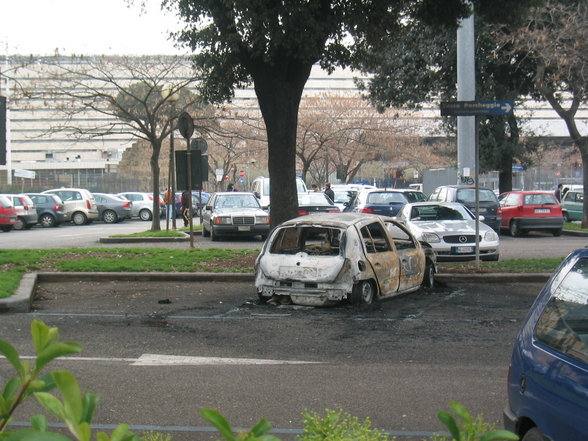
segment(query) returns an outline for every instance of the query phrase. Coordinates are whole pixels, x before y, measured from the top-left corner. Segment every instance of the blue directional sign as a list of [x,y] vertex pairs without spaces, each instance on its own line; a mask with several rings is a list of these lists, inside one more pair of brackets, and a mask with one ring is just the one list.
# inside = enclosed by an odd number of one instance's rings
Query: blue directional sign
[[511,101],[450,101],[448,102],[441,102],[440,108],[442,116],[465,116],[488,115],[501,115],[512,114],[514,107],[514,103]]

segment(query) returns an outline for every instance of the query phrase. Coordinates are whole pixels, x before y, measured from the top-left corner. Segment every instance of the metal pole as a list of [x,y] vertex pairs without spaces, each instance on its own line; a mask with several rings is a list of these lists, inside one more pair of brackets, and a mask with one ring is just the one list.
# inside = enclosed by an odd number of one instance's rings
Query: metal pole
[[475,168],[474,172],[475,196],[475,263],[478,268],[480,267],[479,238],[480,224],[479,187],[479,122],[479,117],[477,116],[473,118],[475,118]]
[[191,157],[190,140],[190,136],[187,139],[187,176],[189,199],[188,211],[189,219],[189,228],[190,244],[190,248],[194,248],[193,228],[192,205],[192,176]]
[[174,140],[174,135],[173,118],[172,120],[172,126],[170,134],[170,178],[171,182],[170,186],[172,195],[172,226],[173,230],[177,230],[177,226],[176,219],[177,217],[175,199],[176,201],[175,192],[175,163]]

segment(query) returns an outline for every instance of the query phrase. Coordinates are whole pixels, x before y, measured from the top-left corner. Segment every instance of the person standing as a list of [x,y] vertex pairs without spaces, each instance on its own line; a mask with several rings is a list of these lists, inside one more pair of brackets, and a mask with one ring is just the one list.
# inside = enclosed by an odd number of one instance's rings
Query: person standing
[[327,182],[325,185],[324,194],[332,201],[334,201],[335,197],[334,192],[331,187],[331,184]]
[[191,194],[187,189],[182,192],[181,198],[182,216],[184,223],[184,227],[188,227],[190,222],[189,223],[191,214],[190,211]]
[[164,201],[164,203],[166,206],[166,217],[167,221],[171,221],[173,219],[174,209],[174,196],[172,192],[170,187],[167,187],[163,197]]
[[559,183],[556,190],[555,191],[555,196],[559,203],[560,201],[561,203],[562,191],[563,184]]

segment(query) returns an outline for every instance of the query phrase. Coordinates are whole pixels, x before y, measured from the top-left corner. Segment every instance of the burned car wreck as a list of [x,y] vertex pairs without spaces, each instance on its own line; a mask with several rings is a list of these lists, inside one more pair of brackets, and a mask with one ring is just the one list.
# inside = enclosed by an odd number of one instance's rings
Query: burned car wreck
[[350,213],[309,215],[290,220],[275,228],[265,243],[255,264],[255,285],[261,302],[287,295],[295,305],[326,306],[346,300],[353,304],[369,304],[378,299],[414,291],[422,286],[433,287],[436,268],[435,254],[428,244],[419,242],[405,227],[392,219],[375,215]]

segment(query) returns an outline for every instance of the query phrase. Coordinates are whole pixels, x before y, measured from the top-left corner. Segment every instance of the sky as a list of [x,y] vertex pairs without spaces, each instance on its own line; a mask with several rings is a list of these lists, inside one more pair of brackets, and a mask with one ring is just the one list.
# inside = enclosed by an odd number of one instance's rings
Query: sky
[[183,53],[168,38],[168,32],[182,28],[178,20],[172,13],[160,10],[161,0],[146,0],[146,12],[141,14],[140,0],[135,0],[135,5],[128,6],[126,0],[0,0],[0,55],[54,55],[57,49],[60,55],[97,55],[108,54],[143,55],[162,54],[166,55]]

